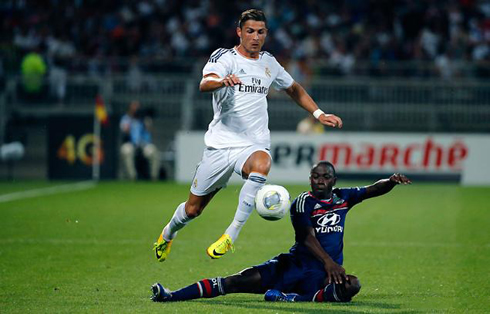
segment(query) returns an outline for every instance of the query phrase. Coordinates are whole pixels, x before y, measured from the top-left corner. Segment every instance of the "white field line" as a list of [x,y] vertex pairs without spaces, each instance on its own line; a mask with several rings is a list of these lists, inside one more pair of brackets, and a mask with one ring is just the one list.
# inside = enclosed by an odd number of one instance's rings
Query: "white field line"
[[24,191],[5,194],[0,196],[0,203],[4,203],[13,201],[26,199],[31,198],[51,195],[86,190],[95,187],[96,183],[93,181],[82,181],[82,182],[66,184],[50,187],[35,189]]

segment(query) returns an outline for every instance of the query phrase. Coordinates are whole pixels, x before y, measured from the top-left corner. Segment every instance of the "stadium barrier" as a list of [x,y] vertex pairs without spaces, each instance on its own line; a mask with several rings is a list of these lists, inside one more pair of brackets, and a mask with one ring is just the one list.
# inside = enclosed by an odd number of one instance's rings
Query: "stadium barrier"
[[[311,165],[320,160],[330,160],[336,167],[339,175],[361,178],[367,176],[386,176],[398,171],[410,176],[432,181],[457,181],[464,185],[490,185],[490,168],[482,166],[490,153],[490,135],[435,134],[372,133],[340,132],[335,134],[313,135],[306,136],[290,132],[273,132],[271,150],[273,165],[269,177],[269,182],[308,184],[307,180]],[[176,178],[178,182],[187,183],[193,181],[194,167],[200,161],[204,144],[202,132],[178,132],[176,144]],[[231,182],[241,182],[240,176],[234,176]]]
[[[314,77],[305,87],[324,111],[338,114],[344,121],[343,132],[385,132],[408,133],[457,133],[488,134],[490,130],[490,83],[467,80],[446,81],[394,79],[386,80],[381,79],[327,78]],[[18,133],[21,128],[25,129],[28,137],[39,137],[46,129],[43,125],[54,115],[92,115],[95,102],[95,95],[100,94],[103,98],[114,124],[118,123],[117,119],[124,113],[130,101],[137,99],[146,107],[153,108],[155,113],[154,132],[157,147],[167,156],[165,149],[172,146],[176,133],[180,130],[206,130],[213,116],[211,94],[198,92],[199,72],[187,76],[172,74],[167,75],[145,74],[135,79],[128,75],[112,75],[97,77],[85,75],[67,76],[64,88],[52,90],[67,90],[62,100],[47,92],[40,94],[39,98],[26,97],[22,91],[20,77],[8,77],[5,93],[0,96],[0,127],[5,135]],[[274,132],[295,130],[297,123],[307,114],[284,94],[272,91],[268,97],[269,127]],[[38,169],[36,176],[47,172],[47,154],[46,141],[28,140],[25,159],[17,163],[17,169],[30,168]],[[21,177],[32,178],[34,171],[15,171]],[[5,164],[0,163],[0,175],[4,172]],[[50,91],[48,82],[43,90]],[[168,169],[167,173],[172,174],[174,169]],[[172,161],[165,160],[172,168]]]
[[[445,81],[394,79],[386,80],[341,78],[335,79],[313,78],[310,84],[305,86],[313,98],[324,110],[339,115],[346,121],[345,128],[352,131],[464,132],[490,132],[490,83],[467,80]],[[112,76],[97,78],[80,75],[67,78],[65,83],[66,94],[63,99],[54,99],[52,94],[42,94],[34,101],[25,97],[20,88],[21,80],[17,78],[10,78],[4,98],[0,98],[5,115],[15,112],[24,115],[46,116],[55,113],[85,114],[92,112],[95,95],[100,94],[104,99],[110,112],[119,115],[125,111],[129,102],[134,99],[139,99],[143,106],[155,108],[157,117],[165,118],[172,122],[178,121],[180,130],[205,130],[212,118],[211,94],[198,92],[199,74],[189,75],[146,75],[134,80],[129,76]],[[274,130],[294,130],[298,121],[305,116],[304,112],[282,93],[271,91],[269,102],[270,128]]]

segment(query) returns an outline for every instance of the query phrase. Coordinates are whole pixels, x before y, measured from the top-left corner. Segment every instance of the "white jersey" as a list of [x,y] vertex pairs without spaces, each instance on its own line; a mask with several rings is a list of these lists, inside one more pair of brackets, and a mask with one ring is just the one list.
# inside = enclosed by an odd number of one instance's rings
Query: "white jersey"
[[232,74],[236,75],[242,83],[231,87],[223,87],[213,92],[213,106],[214,116],[205,135],[205,146],[216,148],[239,147],[254,145],[263,145],[270,148],[270,132],[268,127],[267,96],[271,85],[278,90],[290,87],[295,81],[270,53],[264,51],[259,53],[259,59],[250,59],[243,56],[234,48],[230,49],[221,48],[214,51],[203,70],[203,76],[213,73],[222,78]]

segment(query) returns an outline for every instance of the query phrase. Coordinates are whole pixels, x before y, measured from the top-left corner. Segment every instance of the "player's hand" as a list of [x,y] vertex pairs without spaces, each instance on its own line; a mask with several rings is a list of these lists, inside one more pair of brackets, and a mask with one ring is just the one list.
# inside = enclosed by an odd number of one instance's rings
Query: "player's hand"
[[404,175],[399,173],[395,173],[389,178],[391,182],[393,182],[397,184],[401,184],[405,185],[413,183],[411,181],[411,180]]
[[342,128],[342,122],[341,118],[333,114],[323,114],[319,116],[318,120],[324,125],[335,128]]
[[239,84],[241,84],[241,80],[236,76],[233,74],[227,76],[221,80],[222,84],[227,87],[233,86]]
[[344,280],[348,280],[346,275],[345,270],[343,267],[332,260],[326,263],[325,263],[324,267],[327,273],[327,279],[329,284],[333,282],[337,284],[342,284]]

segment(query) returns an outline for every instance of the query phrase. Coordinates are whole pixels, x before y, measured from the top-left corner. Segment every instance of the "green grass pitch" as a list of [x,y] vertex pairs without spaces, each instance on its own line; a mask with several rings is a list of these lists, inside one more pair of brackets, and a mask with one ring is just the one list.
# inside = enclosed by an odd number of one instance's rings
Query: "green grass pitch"
[[[398,186],[390,194],[358,204],[348,215],[345,232],[345,267],[348,273],[357,275],[363,285],[359,295],[349,304],[265,303],[262,295],[238,294],[178,303],[159,304],[149,301],[149,286],[157,281],[172,289],[180,288],[203,278],[229,275],[266,260],[281,252],[286,252],[293,243],[293,232],[289,218],[274,222],[264,221],[255,212],[246,224],[236,244],[236,252],[211,261],[204,250],[221,235],[233,217],[240,186],[230,186],[218,194],[201,216],[180,232],[174,243],[169,260],[163,263],[157,262],[151,249],[154,241],[178,204],[188,196],[188,186],[169,183],[144,183],[104,182],[91,189],[0,203],[0,313],[77,313],[82,312],[111,313],[315,313],[322,310],[338,313],[434,313],[489,312],[490,306],[490,188],[464,188],[456,185],[415,183],[411,186]],[[0,182],[0,195],[59,183],[44,183]],[[305,186],[286,186],[293,197],[309,188]],[[349,186],[357,183],[341,182],[340,186]]]

